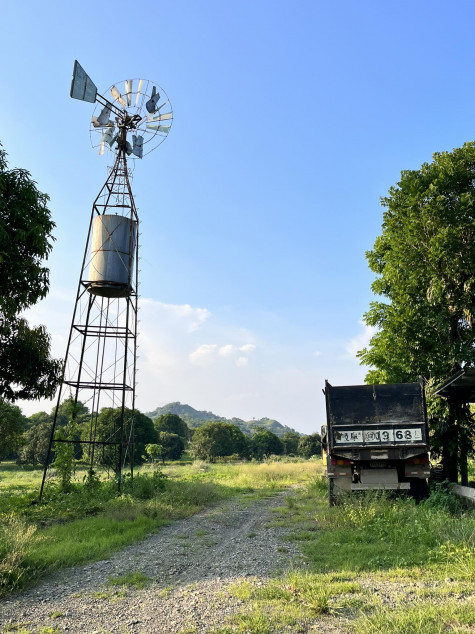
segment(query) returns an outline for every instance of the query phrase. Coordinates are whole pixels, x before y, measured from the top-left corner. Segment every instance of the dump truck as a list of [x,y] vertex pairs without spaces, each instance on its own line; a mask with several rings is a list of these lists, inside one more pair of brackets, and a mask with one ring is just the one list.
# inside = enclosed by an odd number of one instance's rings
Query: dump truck
[[322,428],[322,452],[328,480],[330,506],[334,504],[344,493],[375,489],[397,491],[407,490],[418,501],[428,494],[427,479],[429,475],[429,440],[423,379],[414,383],[343,386],[333,386],[326,380],[324,392],[326,403],[327,425]]

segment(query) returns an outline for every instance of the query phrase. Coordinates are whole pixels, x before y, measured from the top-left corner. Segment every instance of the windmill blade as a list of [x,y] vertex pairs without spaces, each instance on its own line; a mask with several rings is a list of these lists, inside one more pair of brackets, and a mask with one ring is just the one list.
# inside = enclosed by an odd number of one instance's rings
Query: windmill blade
[[127,105],[130,106],[131,104],[132,94],[132,90],[133,80],[126,80],[125,84],[126,88],[126,93]]
[[111,93],[115,100],[116,99],[124,108],[126,107],[126,103],[123,98],[121,94],[115,85],[111,88]]
[[141,93],[143,83],[143,79],[140,79],[139,81],[138,90],[136,96],[135,103],[135,105],[136,107]]
[[163,126],[156,124],[149,124],[148,126],[147,124],[147,129],[154,130],[156,130],[160,132],[167,133],[169,132],[171,126]]
[[169,113],[165,113],[154,116],[150,115],[147,116],[147,120],[150,121],[156,121],[169,120],[173,118],[173,113],[171,112]]
[[157,110],[157,104],[160,99],[160,94],[161,93],[157,92],[155,85],[154,87],[153,85],[151,98],[147,101],[145,106],[146,106],[147,111],[152,114],[156,112]]
[[139,135],[134,135],[132,136],[133,140],[133,147],[132,151],[134,155],[135,155],[139,158],[143,158],[143,136]]
[[165,105],[169,103],[169,102],[168,98],[164,103],[157,108],[157,112],[161,112],[160,111]]
[[113,127],[109,127],[105,130],[104,131],[102,135],[101,144],[107,143],[111,149],[116,139],[115,132],[115,126],[111,126]]
[[103,155],[104,153],[104,141],[101,141],[100,146],[99,155]]
[[94,116],[92,118],[92,124],[95,128],[102,127],[109,127],[113,125],[109,118],[111,111],[109,107],[105,105],[98,117]]
[[106,126],[109,124],[109,120],[111,112],[110,108],[106,105],[102,110],[100,114],[97,119],[98,119],[99,124],[102,125]]

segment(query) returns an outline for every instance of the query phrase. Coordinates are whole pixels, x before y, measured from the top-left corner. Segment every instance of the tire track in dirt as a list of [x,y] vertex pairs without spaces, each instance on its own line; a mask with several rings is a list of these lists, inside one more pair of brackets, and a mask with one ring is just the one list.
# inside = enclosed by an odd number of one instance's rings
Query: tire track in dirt
[[[176,634],[180,632],[203,632],[223,625],[226,617],[242,609],[245,604],[228,593],[227,589],[239,579],[250,578],[257,584],[264,583],[273,572],[301,566],[302,562],[298,548],[294,543],[281,541],[286,529],[269,525],[273,518],[272,509],[282,505],[284,498],[293,492],[286,491],[273,497],[254,502],[248,506],[245,498],[235,499],[163,528],[143,541],[132,545],[105,560],[58,572],[37,586],[0,602],[0,625],[4,631],[16,624],[31,632],[38,632],[46,626],[60,631],[84,633],[97,632],[123,633],[148,632],[159,634]],[[131,572],[141,572],[151,579],[144,589],[114,587],[108,585],[109,578]]]

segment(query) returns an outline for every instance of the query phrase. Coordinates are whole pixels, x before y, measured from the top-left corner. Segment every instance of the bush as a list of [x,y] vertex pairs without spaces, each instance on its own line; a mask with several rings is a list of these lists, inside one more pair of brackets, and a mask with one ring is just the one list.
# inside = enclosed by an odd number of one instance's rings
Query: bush
[[167,478],[168,477],[159,470],[155,469],[152,475],[138,474],[134,475],[133,481],[130,477],[123,479],[123,493],[130,493],[135,498],[142,500],[147,500],[153,498],[156,494],[165,489]]

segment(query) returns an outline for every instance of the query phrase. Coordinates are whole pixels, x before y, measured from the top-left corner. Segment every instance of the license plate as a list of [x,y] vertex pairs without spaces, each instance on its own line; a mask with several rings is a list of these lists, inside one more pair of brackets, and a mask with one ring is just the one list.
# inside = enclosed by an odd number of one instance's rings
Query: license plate
[[403,428],[399,429],[373,430],[339,431],[335,431],[335,444],[368,444],[373,443],[377,444],[398,443],[409,443],[418,441],[422,441],[422,430],[419,428]]

